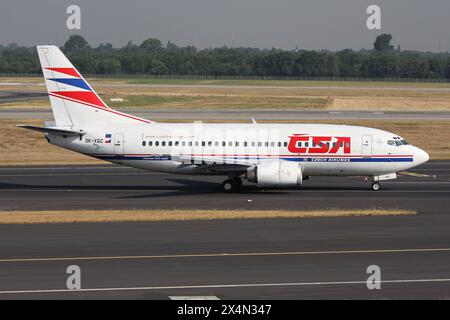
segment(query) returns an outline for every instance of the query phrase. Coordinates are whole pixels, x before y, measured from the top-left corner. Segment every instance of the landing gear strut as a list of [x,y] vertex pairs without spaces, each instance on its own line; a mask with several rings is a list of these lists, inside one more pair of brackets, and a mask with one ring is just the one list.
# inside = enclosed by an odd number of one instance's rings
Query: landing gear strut
[[238,177],[231,177],[223,182],[222,185],[225,192],[232,192],[238,190],[242,185],[242,179]]

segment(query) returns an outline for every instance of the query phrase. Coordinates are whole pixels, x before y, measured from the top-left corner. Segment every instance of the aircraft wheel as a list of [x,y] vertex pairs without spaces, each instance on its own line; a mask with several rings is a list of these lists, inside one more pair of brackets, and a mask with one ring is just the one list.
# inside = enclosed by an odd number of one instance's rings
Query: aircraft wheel
[[223,188],[225,192],[230,192],[234,190],[234,184],[232,180],[230,179],[225,180],[222,184]]
[[372,182],[372,190],[376,191],[380,190],[380,184],[378,182],[374,182],[373,184]]

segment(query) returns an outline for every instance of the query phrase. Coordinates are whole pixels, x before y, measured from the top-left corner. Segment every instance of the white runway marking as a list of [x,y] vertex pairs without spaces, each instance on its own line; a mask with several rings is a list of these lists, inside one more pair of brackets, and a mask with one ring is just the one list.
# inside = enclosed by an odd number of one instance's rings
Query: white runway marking
[[0,263],[19,262],[35,262],[62,261],[93,260],[136,260],[143,259],[192,258],[215,257],[231,257],[254,256],[291,256],[314,255],[324,255],[331,254],[335,255],[340,254],[369,254],[412,253],[422,253],[445,252],[450,252],[450,248],[408,248],[404,249],[383,249],[361,250],[339,250],[317,251],[303,251],[281,252],[254,252],[232,253],[209,253],[187,254],[152,255],[120,256],[103,256],[81,257],[55,257],[33,258],[10,258],[0,259]]
[[169,299],[174,300],[221,300],[216,296],[169,296]]
[[[366,285],[366,280],[362,281],[339,281],[317,282],[296,282],[274,283],[255,283],[233,284],[217,284],[195,285],[163,286],[124,287],[108,288],[96,288],[76,289],[72,290],[66,289],[48,289],[26,290],[18,290],[0,291],[0,294],[26,294],[49,293],[101,292],[110,291],[127,291],[150,290],[197,289],[214,289],[237,288],[273,287],[314,286],[359,285]],[[434,279],[410,279],[388,280],[378,281],[382,284],[400,284],[423,283],[441,283],[450,282],[450,278],[438,278]]]

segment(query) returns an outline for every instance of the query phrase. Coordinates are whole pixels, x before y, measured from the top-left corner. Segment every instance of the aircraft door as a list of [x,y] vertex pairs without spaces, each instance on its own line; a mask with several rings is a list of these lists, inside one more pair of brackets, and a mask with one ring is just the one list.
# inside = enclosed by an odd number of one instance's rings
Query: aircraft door
[[124,154],[124,134],[119,133],[114,135],[114,154],[117,156],[123,156]]
[[372,135],[362,135],[362,156],[365,157],[371,157],[372,155]]

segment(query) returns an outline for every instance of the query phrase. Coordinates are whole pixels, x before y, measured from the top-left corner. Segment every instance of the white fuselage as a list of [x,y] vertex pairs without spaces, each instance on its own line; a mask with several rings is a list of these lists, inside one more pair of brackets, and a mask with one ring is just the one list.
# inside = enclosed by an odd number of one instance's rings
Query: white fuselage
[[158,123],[111,109],[93,89],[56,45],[39,45],[37,49],[55,121],[53,125],[44,127],[22,126],[27,129],[44,132],[50,143],[100,159],[132,167],[164,172],[206,175],[224,175],[230,177],[222,183],[225,191],[237,190],[242,184],[242,177],[263,187],[281,186],[286,187],[301,185],[305,177],[317,175],[356,176],[372,176],[374,181],[372,189],[379,190],[378,181],[395,179],[397,172],[409,169],[427,161],[429,155],[419,148],[409,145],[404,139],[389,132],[364,127],[337,125],[307,124],[242,124]]
[[47,134],[51,143],[97,158],[133,167],[164,172],[198,174],[221,174],[221,170],[199,170],[202,164],[216,162],[218,168],[221,164],[231,167],[235,165],[253,165],[264,162],[278,160],[300,162],[304,176],[326,175],[347,176],[377,176],[406,170],[428,161],[428,155],[423,150],[408,144],[400,137],[392,133],[372,128],[353,126],[313,124],[248,124],[160,123],[137,124],[116,124],[102,127],[98,126],[83,127],[85,135],[78,137],[65,137]]

